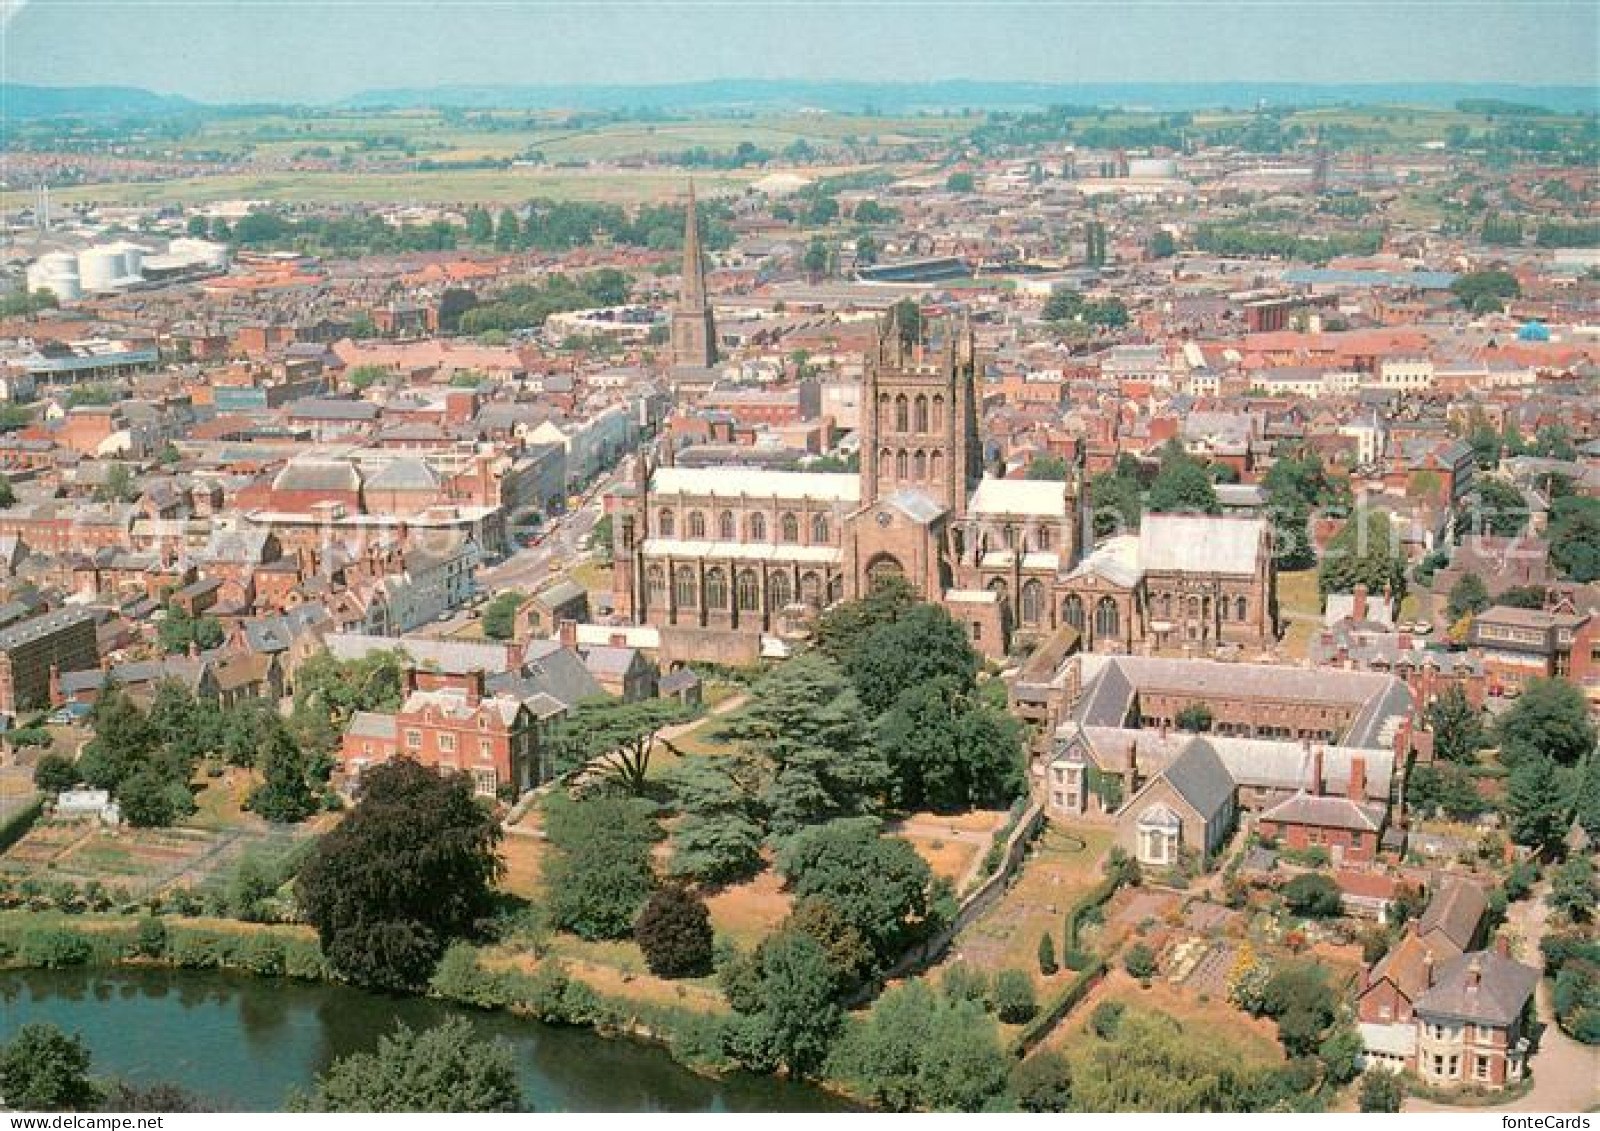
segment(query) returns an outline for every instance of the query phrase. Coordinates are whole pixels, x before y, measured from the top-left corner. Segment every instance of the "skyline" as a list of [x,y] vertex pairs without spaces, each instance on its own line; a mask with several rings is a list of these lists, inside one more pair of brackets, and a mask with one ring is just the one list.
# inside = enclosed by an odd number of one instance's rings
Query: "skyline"
[[[1052,83],[1496,83],[1535,86],[1600,86],[1600,12],[1594,5],[1548,0],[1492,5],[1459,0],[1398,6],[1368,2],[1267,4],[1245,0],[1203,7],[1151,0],[1111,9],[1099,4],[1014,2],[980,7],[945,3],[698,3],[573,5],[506,0],[460,0],[424,6],[411,0],[347,3],[113,3],[108,0],[5,0],[3,65],[5,81],[44,85],[128,85],[210,102],[286,101],[326,103],[383,87],[645,85],[736,79],[903,82],[958,80]],[[251,45],[245,66],[239,58],[241,44]]]

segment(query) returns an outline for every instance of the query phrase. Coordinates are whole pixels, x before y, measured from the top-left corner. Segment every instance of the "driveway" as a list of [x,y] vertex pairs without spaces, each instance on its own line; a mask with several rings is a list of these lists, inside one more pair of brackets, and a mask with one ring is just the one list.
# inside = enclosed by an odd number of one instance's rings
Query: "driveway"
[[[1543,1028],[1531,1065],[1534,1084],[1529,1093],[1512,1102],[1483,1110],[1494,1113],[1518,1112],[1583,1113],[1600,1106],[1600,1048],[1583,1045],[1564,1034],[1555,1022],[1549,980],[1541,978],[1536,991],[1536,1009]],[[1542,968],[1542,955],[1538,946],[1546,931],[1549,911],[1543,900],[1548,886],[1542,882],[1528,899],[1509,907],[1508,922],[1521,943],[1520,960]],[[1463,1106],[1436,1104],[1408,1096],[1403,1108],[1405,1112],[1460,1112],[1474,1109]]]

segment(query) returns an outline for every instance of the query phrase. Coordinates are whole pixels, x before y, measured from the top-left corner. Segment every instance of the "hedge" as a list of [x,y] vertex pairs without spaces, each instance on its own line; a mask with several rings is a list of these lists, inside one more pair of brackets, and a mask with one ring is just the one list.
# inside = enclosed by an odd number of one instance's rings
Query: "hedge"
[[32,800],[0,823],[0,852],[7,850],[24,836],[42,815],[45,801],[42,794],[36,794]]
[[1077,974],[1076,978],[1013,1038],[1009,1051],[1019,1058],[1023,1057],[1040,1041],[1084,998],[1106,972],[1108,965],[1104,957],[1096,957],[1091,964]]

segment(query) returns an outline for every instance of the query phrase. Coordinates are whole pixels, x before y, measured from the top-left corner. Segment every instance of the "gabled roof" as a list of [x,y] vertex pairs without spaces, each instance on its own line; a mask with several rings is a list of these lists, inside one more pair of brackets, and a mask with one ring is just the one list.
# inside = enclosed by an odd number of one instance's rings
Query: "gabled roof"
[[1138,562],[1145,573],[1166,571],[1208,573],[1252,576],[1255,572],[1259,551],[1267,535],[1267,525],[1262,519],[1168,514],[1147,514],[1141,521]]
[[1176,792],[1199,813],[1208,820],[1223,810],[1232,798],[1235,786],[1233,779],[1210,743],[1202,738],[1195,738],[1168,768],[1163,776]]
[[1364,832],[1380,832],[1386,815],[1382,806],[1368,803],[1359,804],[1344,796],[1322,796],[1301,792],[1284,800],[1260,814],[1260,820],[1299,825],[1346,829]]
[[1457,877],[1443,878],[1418,922],[1418,933],[1425,937],[1437,931],[1451,941],[1457,951],[1463,951],[1472,943],[1487,911],[1487,898],[1483,889],[1473,882]]
[[1457,956],[1437,968],[1434,985],[1415,1000],[1413,1008],[1420,1015],[1446,1018],[1472,1023],[1506,1026],[1514,1023],[1528,1003],[1538,981],[1538,970],[1492,951],[1478,951]]

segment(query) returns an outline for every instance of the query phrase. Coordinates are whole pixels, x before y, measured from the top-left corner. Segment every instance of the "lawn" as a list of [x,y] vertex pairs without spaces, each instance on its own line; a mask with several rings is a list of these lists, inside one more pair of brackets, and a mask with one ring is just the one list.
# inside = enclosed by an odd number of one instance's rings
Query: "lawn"
[[753,947],[769,934],[790,913],[793,899],[783,890],[781,878],[774,871],[768,870],[743,883],[726,887],[708,897],[707,902],[715,932],[745,948]]
[[1282,614],[1296,613],[1321,618],[1322,612],[1316,568],[1296,571],[1282,571],[1277,574],[1278,603]]
[[966,961],[991,971],[1009,968],[1024,969],[1038,977],[1037,950],[1041,934],[1051,932],[1059,955],[1066,912],[1102,878],[1101,864],[1115,834],[1110,828],[1079,827],[1069,831],[1048,825],[1026,858],[1013,884],[989,912],[956,937],[946,962]]
[[1114,969],[1046,1040],[1044,1047],[1055,1049],[1072,1058],[1084,1054],[1097,1039],[1086,1027],[1096,1005],[1111,1001],[1122,1003],[1129,1012],[1162,1012],[1173,1018],[1187,1031],[1201,1034],[1226,1046],[1244,1065],[1261,1066],[1281,1063],[1284,1058],[1273,1021],[1252,1017],[1223,1000],[1202,1001],[1199,996],[1156,978],[1147,989],[1119,969]]
[[889,825],[887,831],[909,841],[937,875],[949,879],[959,890],[970,869],[989,850],[995,831],[1005,824],[1007,810],[975,810],[967,813],[952,815],[917,813]]

